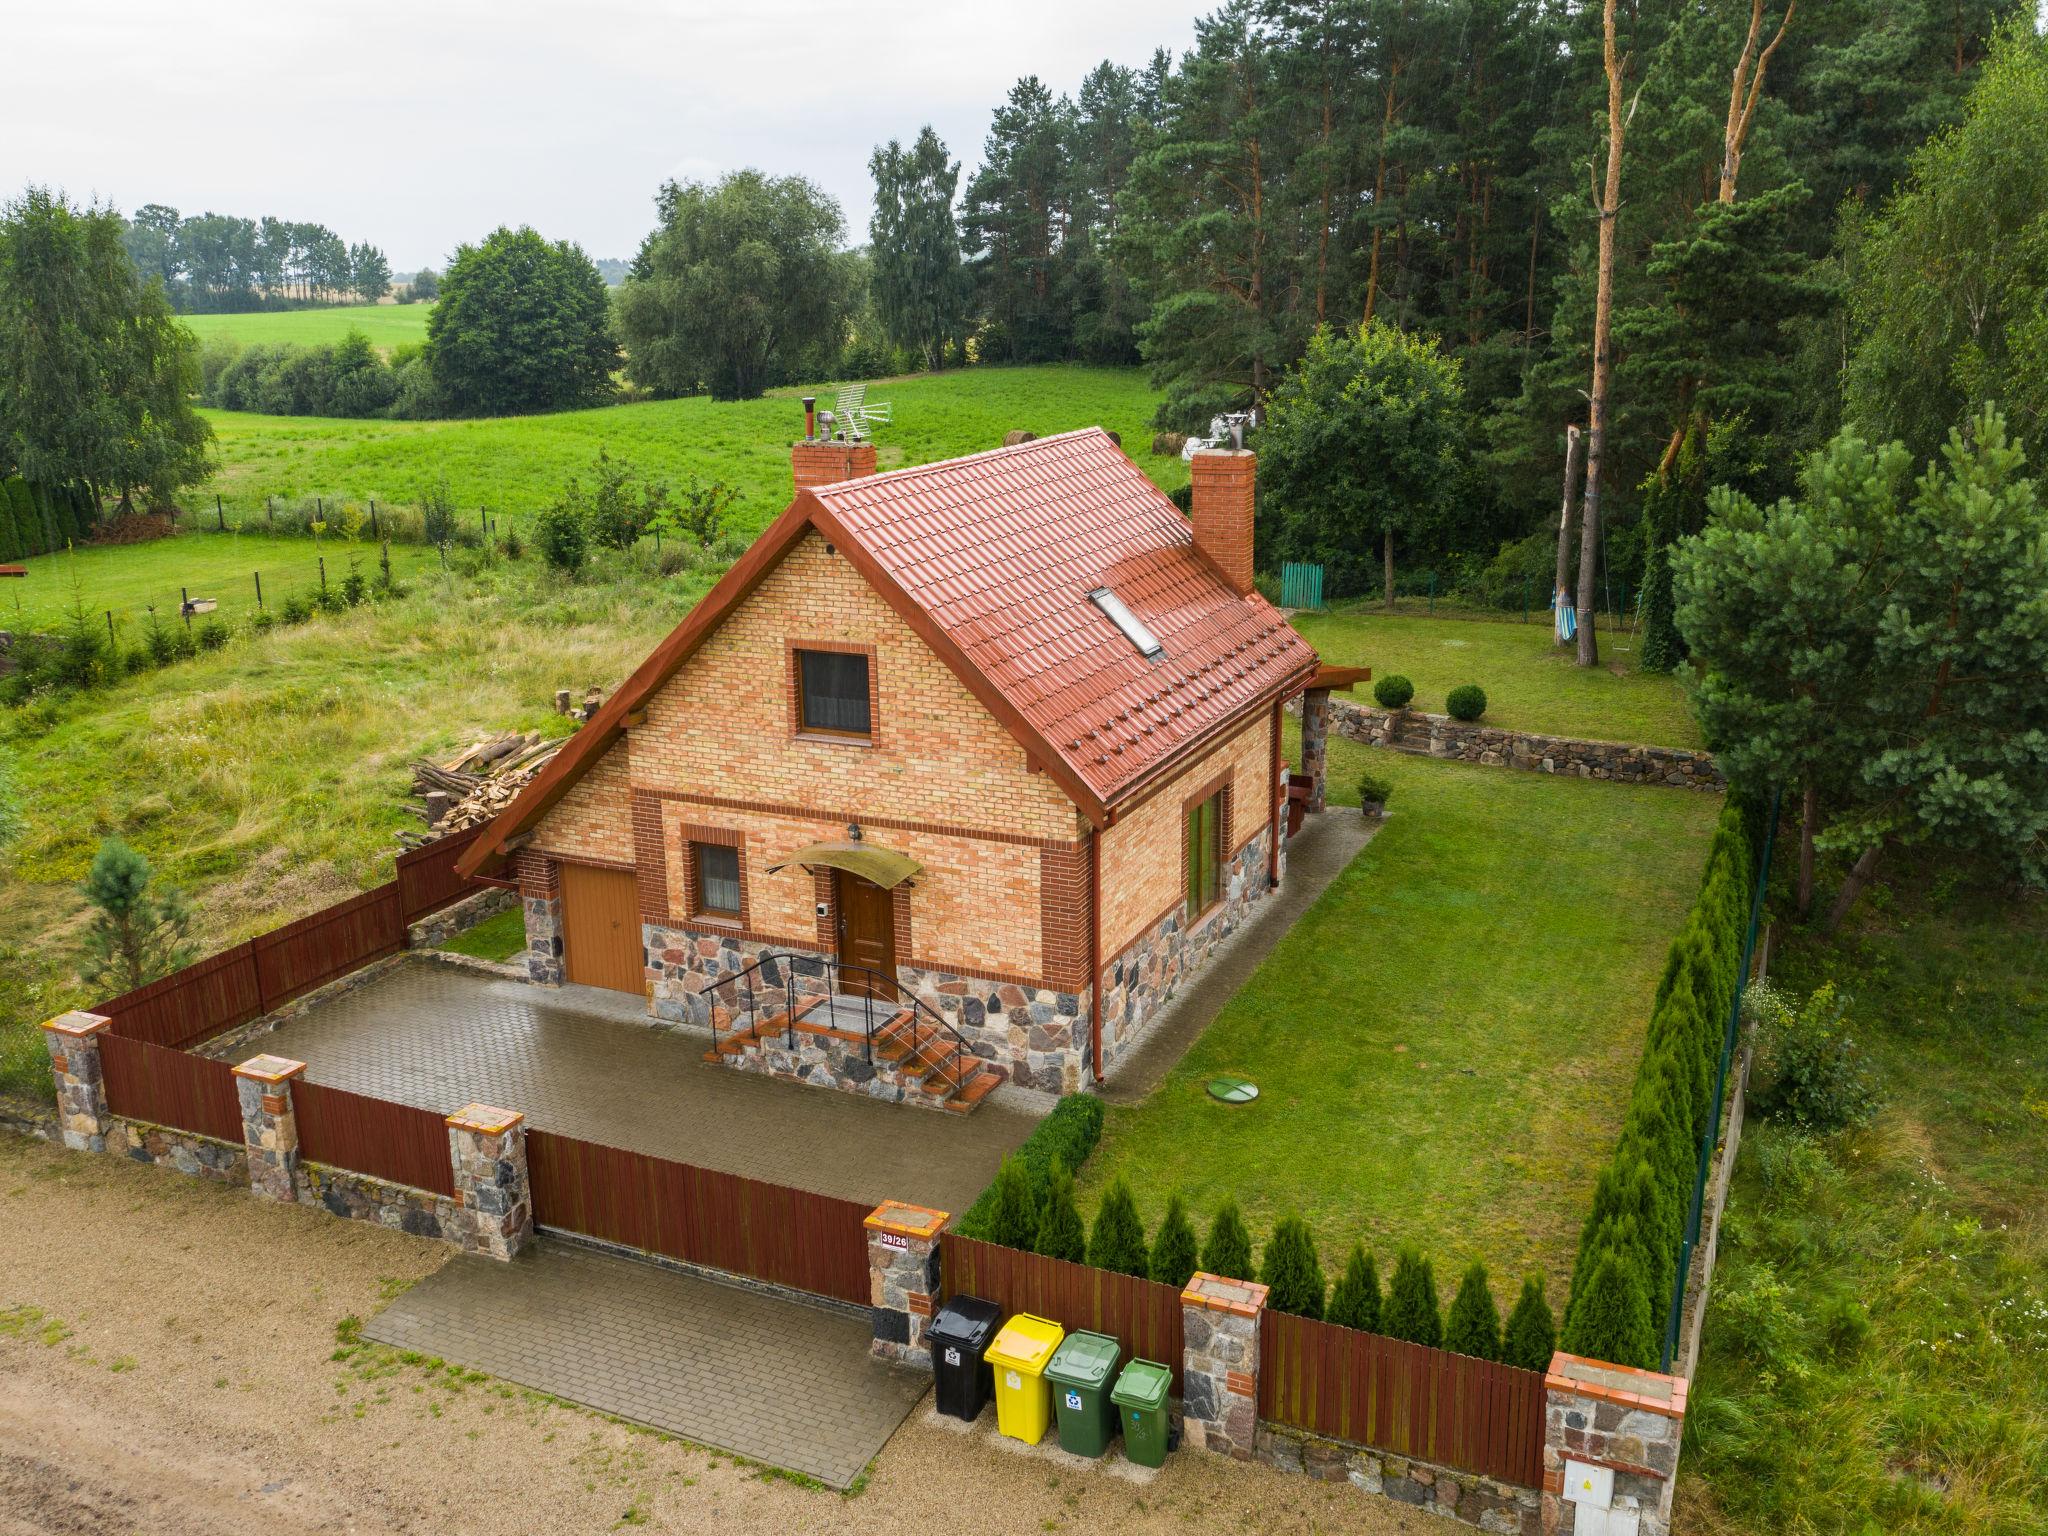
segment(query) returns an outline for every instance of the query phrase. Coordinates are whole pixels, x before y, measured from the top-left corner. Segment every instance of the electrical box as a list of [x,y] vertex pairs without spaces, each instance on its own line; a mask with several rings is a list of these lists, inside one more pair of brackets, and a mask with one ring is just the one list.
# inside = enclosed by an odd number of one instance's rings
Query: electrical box
[[1613,1502],[1613,1469],[1603,1466],[1567,1459],[1562,1497],[1568,1502],[1603,1511],[1607,1510]]
[[1602,1509],[1583,1504],[1575,1505],[1573,1536],[1640,1536],[1640,1512],[1630,1501],[1625,1508],[1620,1506],[1609,1509]]

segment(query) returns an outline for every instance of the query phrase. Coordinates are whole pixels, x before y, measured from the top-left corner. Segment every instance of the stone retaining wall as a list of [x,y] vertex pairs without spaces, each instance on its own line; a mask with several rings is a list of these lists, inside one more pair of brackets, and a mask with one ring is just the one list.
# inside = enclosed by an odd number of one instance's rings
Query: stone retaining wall
[[246,1147],[174,1128],[115,1117],[108,1135],[107,1151],[136,1161],[173,1168],[179,1172],[238,1187],[246,1187],[250,1178]]
[[1725,777],[1709,753],[1667,747],[1608,742],[1509,730],[1477,722],[1459,722],[1447,716],[1410,711],[1390,711],[1344,699],[1331,699],[1331,725],[1337,733],[1364,744],[1422,751],[1433,757],[1563,775],[1718,792],[1726,789]]
[[436,948],[455,936],[518,904],[521,899],[516,891],[500,887],[487,887],[410,925],[408,929],[408,947],[417,950]]
[[1378,1451],[1262,1420],[1257,1427],[1256,1458],[1270,1466],[1353,1487],[1488,1531],[1513,1536],[1541,1536],[1541,1496],[1537,1490]]
[[294,1180],[297,1203],[320,1207],[339,1218],[364,1221],[417,1236],[460,1244],[469,1219],[459,1202],[436,1194],[335,1167],[302,1161],[295,1171]]

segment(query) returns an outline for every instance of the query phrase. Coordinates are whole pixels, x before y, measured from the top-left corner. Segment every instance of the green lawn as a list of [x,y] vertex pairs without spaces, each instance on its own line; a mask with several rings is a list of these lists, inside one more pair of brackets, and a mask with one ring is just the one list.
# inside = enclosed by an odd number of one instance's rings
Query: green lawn
[[[55,631],[68,622],[77,605],[102,632],[111,610],[122,645],[136,644],[152,604],[163,623],[177,623],[182,592],[218,601],[217,614],[232,621],[247,618],[257,610],[257,576],[261,576],[263,603],[273,614],[286,594],[317,592],[323,557],[329,583],[338,583],[355,563],[365,576],[375,576],[380,552],[366,537],[353,544],[338,536],[325,537],[317,547],[312,539],[250,532],[219,534],[187,531],[169,539],[124,546],[92,546],[22,561],[30,575],[0,583],[0,628]],[[396,544],[390,549],[394,575],[401,581],[422,570],[439,568],[434,550]]]
[[[552,501],[570,476],[585,477],[600,448],[672,483],[722,480],[742,493],[734,514],[737,531],[748,537],[766,525],[791,499],[789,443],[802,434],[801,390],[785,390],[755,401],[723,402],[694,398],[520,417],[437,422],[354,421],[210,411],[222,469],[191,501],[208,521],[215,492],[226,502],[229,522],[261,522],[266,497],[408,504],[430,483],[445,475],[460,506],[523,516]],[[875,434],[881,469],[913,465],[993,448],[1014,428],[1049,434],[1097,424],[1118,431],[1134,458],[1166,489],[1187,482],[1182,460],[1150,456],[1151,417],[1158,400],[1139,369],[1047,367],[973,369],[870,384],[870,400],[891,402],[894,420]],[[836,391],[821,386],[821,403],[829,408]]]
[[[1447,692],[1462,683],[1477,683],[1488,696],[1486,723],[1552,734],[1680,747],[1702,746],[1680,683],[1672,677],[1633,670],[1635,636],[1603,632],[1599,668],[1583,669],[1554,643],[1546,612],[1526,624],[1514,620],[1431,618],[1376,612],[1366,604],[1351,604],[1323,613],[1299,612],[1292,622],[1328,662],[1371,665],[1376,680],[1400,673],[1415,683],[1414,709],[1442,713]],[[1370,683],[1355,691],[1360,702],[1371,703]]]
[[231,314],[197,314],[180,317],[202,342],[221,336],[244,345],[271,345],[285,343],[304,345],[330,344],[339,341],[352,329],[362,332],[372,344],[387,354],[400,344],[425,342],[430,303],[338,306],[312,309]]
[[2040,1533],[2048,1505],[2048,906],[2040,896],[1921,874],[1873,893],[1836,943],[1781,920],[1773,980],[1801,997],[1829,979],[1851,998],[1851,1036],[1869,1052],[1885,1102],[1869,1128],[1813,1139],[1754,1118],[1743,1141],[1691,1404],[1678,1502],[1682,1530],[1698,1533]]
[[[1559,1306],[1593,1179],[1617,1132],[1656,978],[1696,888],[1719,797],[1442,763],[1333,741],[1333,788],[1346,799],[1367,754],[1396,787],[1387,825],[1284,940],[1144,1105],[1110,1109],[1103,1144],[1084,1170],[1084,1198],[1091,1206],[1114,1176],[1128,1177],[1150,1227],[1178,1187],[1203,1221],[1225,1195],[1236,1195],[1259,1237],[1289,1210],[1307,1217],[1331,1266],[1357,1237],[1378,1253],[1384,1275],[1398,1245],[1412,1241],[1432,1253],[1446,1303],[1460,1267],[1482,1257],[1508,1295],[1512,1276],[1540,1267]],[[1225,1107],[1208,1099],[1203,1085],[1224,1073],[1256,1080],[1263,1093],[1251,1106]]]
[[506,962],[526,948],[525,916],[523,906],[515,905],[452,937],[440,947],[455,953],[496,962]]

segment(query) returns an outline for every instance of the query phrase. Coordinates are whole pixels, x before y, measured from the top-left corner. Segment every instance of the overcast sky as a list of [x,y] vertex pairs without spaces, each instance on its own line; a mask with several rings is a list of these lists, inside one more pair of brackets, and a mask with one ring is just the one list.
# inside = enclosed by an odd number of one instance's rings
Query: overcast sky
[[938,0],[812,5],[779,0],[587,0],[549,5],[527,0],[208,1],[188,6],[153,0],[15,0],[5,8],[6,87],[0,90],[0,197],[36,181],[131,211],[149,201],[199,211],[322,221],[343,237],[382,245],[396,270],[442,264],[451,248],[504,222],[579,242],[592,257],[630,257],[652,223],[652,194],[666,176],[708,178],[744,166],[810,176],[841,202],[852,239],[862,238],[872,191],[865,164],[874,145],[932,123],[971,172],[995,106],[1018,76],[1033,73],[1068,94],[1096,61],[1141,64],[1156,46],[1189,47],[1198,0],[1040,0],[1015,6]]

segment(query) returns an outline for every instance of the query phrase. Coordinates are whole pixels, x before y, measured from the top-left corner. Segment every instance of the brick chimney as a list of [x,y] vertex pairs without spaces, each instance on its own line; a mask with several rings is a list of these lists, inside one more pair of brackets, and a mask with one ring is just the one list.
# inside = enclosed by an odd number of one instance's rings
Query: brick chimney
[[1241,448],[1198,451],[1191,460],[1193,541],[1197,549],[1204,553],[1242,596],[1254,591],[1254,497],[1256,473],[1256,454]]
[[876,448],[872,442],[848,442],[819,437],[817,433],[815,397],[804,397],[806,437],[792,445],[791,456],[794,486],[797,491],[873,475],[877,468]]

